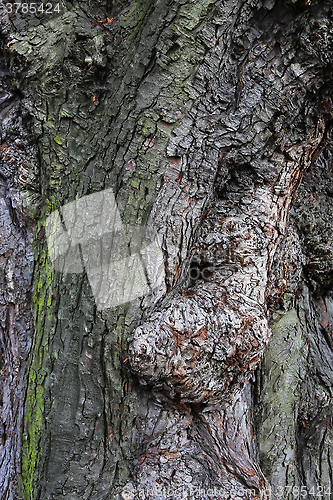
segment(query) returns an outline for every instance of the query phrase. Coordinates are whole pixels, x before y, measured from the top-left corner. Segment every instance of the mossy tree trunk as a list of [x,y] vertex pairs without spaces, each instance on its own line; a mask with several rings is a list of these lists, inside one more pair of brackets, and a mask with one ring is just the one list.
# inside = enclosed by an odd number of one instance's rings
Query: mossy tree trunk
[[[331,217],[332,203],[332,107],[333,29],[331,1],[134,0],[123,2],[62,1],[41,9],[6,7],[1,14],[6,66],[2,65],[1,210],[1,384],[1,500],[24,497],[29,500],[214,498],[218,499],[295,498],[332,497],[332,379],[333,278]],[[112,188],[124,225],[145,226],[156,232],[163,254],[165,280],[149,294],[113,308],[98,309],[87,273],[57,272],[48,252],[45,223],[48,216],[68,203]]]

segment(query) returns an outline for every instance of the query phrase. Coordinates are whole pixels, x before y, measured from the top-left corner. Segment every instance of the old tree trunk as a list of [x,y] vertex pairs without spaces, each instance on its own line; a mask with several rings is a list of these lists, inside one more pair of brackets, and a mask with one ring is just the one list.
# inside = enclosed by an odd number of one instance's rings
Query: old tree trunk
[[[333,24],[332,1],[228,0],[131,0],[124,2],[63,0],[48,4],[6,4],[1,11],[4,62],[1,67],[1,171],[0,224],[1,306],[0,498],[6,500],[25,498],[29,500],[178,499],[333,498],[332,470],[333,296],[333,197],[332,138]],[[83,244],[89,239],[98,270],[104,257],[96,229],[94,238],[85,228],[86,220],[96,228],[104,226],[100,199],[113,191],[127,243],[116,249],[118,261],[135,244],[139,256],[144,242],[134,240],[146,227],[155,238],[160,262],[158,281],[137,298],[109,306],[102,287],[98,303]],[[65,207],[76,207],[74,228],[83,228],[83,237],[70,247],[87,266],[67,266],[70,255],[62,248],[65,265],[61,270],[52,256],[47,223],[56,213],[65,238],[70,232]]]

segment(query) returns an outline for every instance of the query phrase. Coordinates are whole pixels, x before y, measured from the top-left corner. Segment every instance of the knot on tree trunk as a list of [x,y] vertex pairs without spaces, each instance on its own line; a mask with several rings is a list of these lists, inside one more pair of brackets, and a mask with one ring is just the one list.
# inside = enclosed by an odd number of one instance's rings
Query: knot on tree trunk
[[187,296],[177,293],[162,312],[157,312],[152,319],[136,329],[129,350],[132,370],[144,384],[148,383],[171,398],[181,403],[209,403],[225,400],[234,387],[239,388],[242,382],[249,377],[248,372],[255,367],[269,337],[269,330],[265,313],[259,304],[245,301],[241,296],[229,297],[226,289],[221,289],[215,285],[200,284],[193,289],[194,296]]
[[181,286],[164,299],[162,307],[151,316],[149,320],[136,329],[129,345],[129,356],[132,370],[143,384],[153,385],[158,391],[166,393],[168,397],[182,403],[215,403],[227,400],[234,388],[239,389],[244,381],[249,379],[263,352],[270,335],[265,306],[265,291],[269,258],[279,236],[279,224],[271,218],[277,217],[272,200],[273,191],[270,187],[257,190],[253,206],[245,208],[243,214],[238,216],[231,215],[226,217],[225,208],[217,200],[200,228],[194,260],[200,270],[201,260],[209,263],[209,274],[205,273],[204,280],[193,280],[193,267]]

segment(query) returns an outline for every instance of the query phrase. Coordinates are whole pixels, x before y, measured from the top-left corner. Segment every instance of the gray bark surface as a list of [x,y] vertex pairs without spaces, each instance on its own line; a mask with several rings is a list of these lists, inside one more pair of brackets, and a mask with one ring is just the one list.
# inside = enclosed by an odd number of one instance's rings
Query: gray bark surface
[[[59,13],[4,13],[2,21],[6,62],[15,80],[4,73],[3,84],[8,80],[18,94],[4,100],[6,115],[2,137],[2,217],[4,298],[0,341],[4,358],[0,380],[8,401],[1,409],[3,464],[1,476],[5,489],[2,498],[118,500],[288,498],[322,492],[324,498],[332,498],[331,432],[332,352],[332,236],[331,232],[332,180],[332,9],[331,2],[233,1],[133,1],[126,2],[59,2]],[[65,204],[112,187],[124,225],[146,226],[157,233],[164,256],[165,281],[149,295],[114,308],[98,310],[86,273],[61,273],[55,270],[48,254],[44,223],[49,215]],[[34,308],[34,332],[31,346],[32,304]],[[15,288],[11,283],[14,268],[18,280]],[[22,478],[22,489],[16,486],[17,472]],[[22,153],[15,134],[22,135]]]
[[306,173],[298,193],[290,219],[290,226],[283,242],[279,254],[284,266],[275,267],[272,278],[285,284],[283,293],[271,298],[276,303],[271,318],[272,337],[259,371],[255,387],[256,427],[258,431],[259,454],[262,461],[264,471],[273,486],[273,492],[283,498],[293,498],[303,489],[303,498],[310,499],[317,495],[323,498],[332,498],[332,323],[332,294],[331,290],[332,270],[332,233],[330,229],[332,208],[331,188],[332,184],[332,143],[329,142],[313,168]]
[[32,131],[31,117],[21,104],[18,92],[11,84],[11,78],[4,64],[3,53],[1,53],[0,86],[1,154],[0,191],[0,301],[1,306],[0,319],[0,480],[1,499],[17,499],[18,485],[20,481],[18,474],[20,470],[21,430],[28,361],[33,335],[32,287],[31,278],[33,267],[32,241],[33,237],[33,222],[24,211],[21,191],[22,185],[26,185],[30,182],[27,176],[27,171],[32,172],[38,164],[37,149]]

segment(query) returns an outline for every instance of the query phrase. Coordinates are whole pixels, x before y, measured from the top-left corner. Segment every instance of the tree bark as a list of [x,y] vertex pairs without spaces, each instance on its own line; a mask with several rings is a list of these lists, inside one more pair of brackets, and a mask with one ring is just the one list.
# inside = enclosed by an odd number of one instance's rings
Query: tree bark
[[[312,498],[315,493],[332,499],[331,444],[332,270],[330,218],[331,197],[332,53],[332,7],[330,2],[274,1],[176,1],[82,2],[76,1],[51,4],[51,11],[1,12],[8,71],[3,69],[4,101],[2,144],[2,272],[4,288],[1,330],[3,405],[1,409],[4,499],[116,499],[120,500],[193,498],[200,499]],[[123,226],[155,232],[163,254],[164,278],[150,293],[115,307],[99,308],[87,267],[84,272],[59,272],[50,253],[48,225],[51,213],[63,213],[69,203],[90,199],[92,213],[98,213],[97,198],[88,196],[112,189]],[[34,331],[32,339],[32,302],[34,311]]]
[[31,179],[38,164],[38,152],[32,129],[31,117],[21,104],[20,96],[12,85],[10,76],[4,65],[3,52],[1,52],[1,111],[1,144],[0,148],[1,160],[0,185],[0,278],[1,282],[0,293],[1,310],[0,331],[0,461],[0,483],[1,499],[16,499],[20,481],[19,474],[20,468],[21,432],[23,405],[25,397],[28,360],[33,334],[32,288],[31,277],[33,269],[33,252],[32,248],[33,230],[33,222],[28,219],[22,208],[21,186],[29,183],[27,173],[29,169]]

